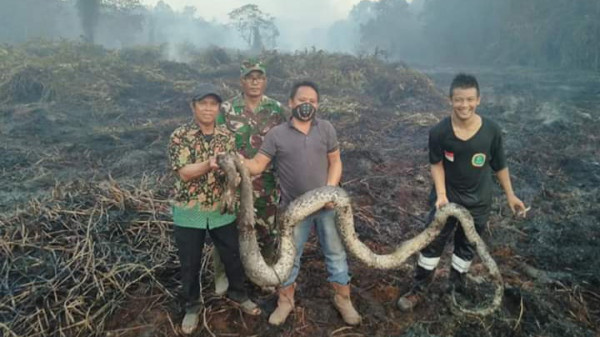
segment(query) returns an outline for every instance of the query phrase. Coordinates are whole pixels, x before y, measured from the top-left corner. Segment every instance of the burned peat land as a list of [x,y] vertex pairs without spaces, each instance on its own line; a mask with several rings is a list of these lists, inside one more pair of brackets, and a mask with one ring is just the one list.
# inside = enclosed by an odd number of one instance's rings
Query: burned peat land
[[[314,50],[289,54],[271,52],[261,55],[268,69],[267,95],[286,103],[291,84],[302,79],[316,80],[322,91],[320,117],[331,120],[338,134],[344,167],[342,185],[352,197],[356,230],[361,240],[377,253],[386,253],[424,229],[431,183],[427,153],[428,129],[450,113],[445,93],[454,74],[462,69],[479,77],[482,92],[481,114],[497,121],[502,128],[515,193],[531,208],[526,219],[513,218],[499,186],[495,187],[492,216],[483,236],[503,276],[505,289],[501,308],[487,318],[462,315],[453,310],[447,292],[450,253],[447,249],[424,303],[408,314],[395,308],[396,299],[411,286],[414,257],[401,270],[383,271],[370,269],[351,257],[353,300],[364,321],[357,327],[345,326],[332,304],[323,258],[313,235],[307,245],[298,282],[296,310],[282,327],[268,326],[267,316],[276,307],[276,296],[247,284],[264,315],[251,318],[222,298],[215,296],[210,254],[204,254],[202,285],[203,313],[195,336],[495,336],[594,337],[600,332],[600,263],[597,256],[600,245],[600,90],[598,75],[521,68],[415,69],[401,63]],[[239,64],[245,56],[238,52],[216,49],[188,52],[185,62],[167,61],[162,47],[143,47],[115,50],[79,43],[37,41],[17,46],[0,46],[0,336],[180,336],[179,264],[174,246],[169,201],[173,178],[167,163],[167,144],[171,131],[191,118],[187,101],[197,83],[210,82],[219,86],[227,98],[239,91]],[[457,299],[468,308],[484,305],[491,295],[487,271],[476,257],[469,275],[470,293]]]

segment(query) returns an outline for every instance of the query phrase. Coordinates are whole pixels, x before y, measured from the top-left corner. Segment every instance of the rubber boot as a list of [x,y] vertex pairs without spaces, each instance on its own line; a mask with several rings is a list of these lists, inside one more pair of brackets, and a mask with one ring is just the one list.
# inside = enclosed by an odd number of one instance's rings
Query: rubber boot
[[294,309],[294,301],[295,283],[285,287],[279,288],[279,296],[277,304],[277,307],[269,317],[269,324],[277,326],[283,324],[286,320],[289,315]]
[[351,325],[358,325],[361,321],[361,317],[354,307],[351,301],[350,296],[350,284],[342,285],[335,282],[330,282],[333,288],[335,293],[333,299],[334,305],[341,315],[346,324]]
[[451,270],[449,278],[449,284],[450,284],[449,288],[450,290],[461,294],[465,294],[467,291],[467,274],[465,273],[461,273],[452,267]]
[[224,265],[221,260],[217,250],[214,246],[213,248],[213,262],[214,274],[215,294],[218,296],[222,296],[226,294],[229,286],[229,283],[225,271]]
[[182,322],[181,327],[183,334],[188,335],[194,332],[195,328],[196,329],[199,322],[200,308],[196,308],[192,310],[187,310]]

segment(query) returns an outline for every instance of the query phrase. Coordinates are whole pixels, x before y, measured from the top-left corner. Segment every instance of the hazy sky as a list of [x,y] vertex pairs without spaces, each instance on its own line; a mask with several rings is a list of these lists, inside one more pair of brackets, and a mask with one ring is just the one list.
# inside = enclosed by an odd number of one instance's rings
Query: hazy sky
[[[208,20],[214,19],[224,22],[228,20],[227,13],[234,9],[249,3],[257,4],[261,10],[275,16],[280,20],[296,24],[302,22],[309,22],[309,28],[321,27],[329,24],[337,20],[344,19],[354,5],[361,0],[162,0],[177,10],[181,9],[186,6],[193,6],[197,8],[197,14]],[[159,0],[142,0],[142,3],[152,6],[156,4]]]

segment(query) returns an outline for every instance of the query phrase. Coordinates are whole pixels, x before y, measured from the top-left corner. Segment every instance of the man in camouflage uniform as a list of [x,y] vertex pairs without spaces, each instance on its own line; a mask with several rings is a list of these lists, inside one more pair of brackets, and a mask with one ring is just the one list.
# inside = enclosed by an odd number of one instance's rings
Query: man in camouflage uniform
[[[251,158],[255,156],[262,144],[264,137],[269,130],[285,121],[284,107],[277,101],[268,97],[264,94],[267,84],[266,69],[263,63],[255,59],[250,59],[243,62],[240,69],[241,74],[240,81],[243,92],[223,103],[221,107],[221,113],[217,120],[217,125],[224,125],[235,134],[235,142],[237,151],[247,158]],[[256,215],[256,228],[259,240],[262,245],[262,250],[268,260],[275,252],[275,217],[279,200],[279,191],[272,167],[263,173],[253,178],[254,195]],[[227,289],[227,279],[220,266],[217,251],[213,250],[214,254],[215,274],[215,292],[222,295]]]

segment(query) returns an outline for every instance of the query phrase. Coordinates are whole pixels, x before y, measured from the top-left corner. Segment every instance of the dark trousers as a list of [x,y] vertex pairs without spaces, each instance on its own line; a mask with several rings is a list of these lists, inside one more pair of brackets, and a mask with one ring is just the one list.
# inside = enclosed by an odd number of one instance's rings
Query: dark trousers
[[[454,234],[454,255],[466,261],[470,261],[474,258],[475,252],[474,246],[468,242],[463,229],[457,219],[453,217],[449,217],[444,227],[438,236],[426,247],[420,253],[427,258],[439,258],[442,254],[444,249],[453,232]],[[472,216],[474,221],[474,225],[478,234],[482,233],[488,220],[490,211],[489,207],[477,208],[468,209]],[[433,274],[433,270],[429,270],[417,265],[415,277],[416,282],[415,287],[418,290],[423,290],[429,284],[432,279]],[[435,208],[433,208],[428,217],[428,223],[434,220],[435,213]]]
[[229,281],[228,297],[237,302],[242,302],[249,298],[244,285],[246,278],[240,258],[238,234],[235,222],[215,229],[200,229],[175,226],[174,232],[176,245],[178,249],[178,254],[181,264],[181,277],[183,297],[185,304],[185,308],[187,312],[196,311],[201,308],[199,300],[200,292],[200,272],[204,245],[207,232],[208,232],[220,256],[225,268],[225,272]]

